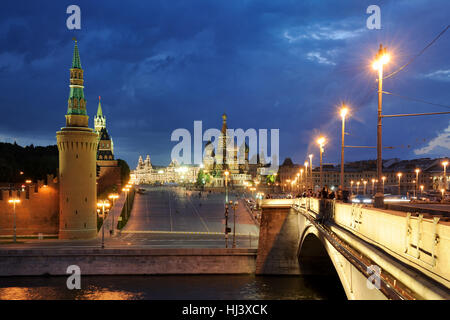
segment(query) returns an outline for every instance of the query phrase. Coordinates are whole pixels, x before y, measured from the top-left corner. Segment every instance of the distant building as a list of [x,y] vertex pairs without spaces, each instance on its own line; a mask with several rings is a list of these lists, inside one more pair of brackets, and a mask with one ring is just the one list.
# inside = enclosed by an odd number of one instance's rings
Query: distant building
[[131,181],[137,184],[153,184],[158,183],[162,184],[169,183],[195,183],[200,169],[200,166],[184,165],[179,165],[176,161],[172,161],[167,167],[157,166],[154,167],[151,163],[150,157],[148,154],[144,162],[141,155],[139,158],[138,164],[135,170],[132,171],[130,175]]
[[94,129],[97,134],[98,139],[97,160],[97,190],[99,194],[105,191],[116,191],[120,190],[121,182],[120,168],[117,161],[114,157],[114,150],[113,139],[109,134],[106,125],[106,118],[103,114],[101,103],[101,97],[99,97],[98,107],[96,116],[94,118]]
[[[418,192],[422,184],[424,191],[438,191],[444,188],[443,169],[442,163],[444,159],[439,159],[422,158],[410,160],[391,159],[383,161],[383,170],[385,193],[399,194],[399,180],[398,173],[401,173],[400,186],[402,194],[414,193],[415,188]],[[344,170],[344,186],[348,189],[352,188],[355,193],[357,189],[362,193],[364,190],[364,180],[365,182],[366,193],[372,194],[377,183],[376,160],[363,160],[361,161],[351,162],[345,163]],[[323,184],[330,188],[337,189],[340,183],[340,165],[329,165],[327,164],[323,166]],[[293,164],[289,165],[282,164],[279,171],[281,184],[286,184],[287,180],[295,181],[296,175],[303,166]],[[320,167],[314,167],[312,177],[313,185],[315,190],[320,189]],[[305,185],[307,181],[298,179],[295,183],[295,187]],[[420,169],[417,182],[415,169]],[[446,190],[449,190],[449,180],[447,171],[447,183]],[[311,182],[308,178],[308,186]]]
[[246,182],[252,180],[252,177],[249,173],[249,163],[248,158],[249,150],[248,145],[244,142],[241,146],[237,146],[233,137],[227,136],[227,117],[225,113],[222,116],[222,126],[221,133],[218,139],[217,147],[216,149],[211,141],[208,142],[205,147],[205,155],[203,159],[204,172],[212,177],[207,185],[213,187],[225,187],[225,177],[224,172],[229,171],[228,184],[231,186],[244,186]]

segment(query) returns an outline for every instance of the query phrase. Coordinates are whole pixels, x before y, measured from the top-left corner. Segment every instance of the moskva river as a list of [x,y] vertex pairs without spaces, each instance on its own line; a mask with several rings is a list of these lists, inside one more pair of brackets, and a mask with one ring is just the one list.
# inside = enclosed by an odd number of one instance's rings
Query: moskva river
[[297,300],[338,299],[347,299],[337,278],[330,276],[267,276],[241,275],[211,275],[175,276],[169,275],[167,276],[84,276],[81,280],[81,289],[68,290],[66,284],[67,277],[6,277],[0,278],[0,299],[4,300],[19,299],[81,299],[94,300],[107,299],[120,300],[129,299],[162,300],[168,299],[177,300],[184,299],[191,300],[214,300],[293,299]]

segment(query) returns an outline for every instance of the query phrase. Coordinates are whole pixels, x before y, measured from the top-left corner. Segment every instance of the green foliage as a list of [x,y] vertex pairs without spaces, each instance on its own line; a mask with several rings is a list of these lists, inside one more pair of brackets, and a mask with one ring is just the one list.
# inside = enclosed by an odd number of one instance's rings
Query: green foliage
[[122,184],[128,183],[128,182],[130,178],[130,169],[126,161],[121,159],[116,159],[118,160],[118,164],[120,168],[121,174],[121,178]]
[[135,196],[135,192],[133,188],[128,194],[128,207],[127,204],[126,206],[127,202],[125,202],[123,207],[121,213],[120,217],[122,217],[122,220],[117,222],[117,229],[121,230],[127,223],[130,216],[134,201]]
[[271,184],[275,182],[275,176],[273,175],[267,175],[266,179],[266,183],[271,183]]
[[[0,143],[0,181],[13,183],[22,182],[26,179],[32,179],[33,181],[45,179],[47,174],[52,174],[57,177],[58,169],[58,150],[56,145],[47,146],[45,147],[32,145],[24,147],[20,146],[16,143]],[[21,170],[24,174],[20,174]]]
[[200,170],[197,177],[196,185],[199,186],[203,186],[211,181],[211,177],[208,173],[204,173],[203,169],[200,169]]

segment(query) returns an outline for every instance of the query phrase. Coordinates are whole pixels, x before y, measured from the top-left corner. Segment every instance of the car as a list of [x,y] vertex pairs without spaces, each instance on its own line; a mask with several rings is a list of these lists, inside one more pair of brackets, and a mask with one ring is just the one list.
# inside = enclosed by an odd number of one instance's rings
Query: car
[[356,195],[351,198],[351,202],[354,203],[369,204],[373,203],[372,197],[371,199],[370,197],[363,195]]

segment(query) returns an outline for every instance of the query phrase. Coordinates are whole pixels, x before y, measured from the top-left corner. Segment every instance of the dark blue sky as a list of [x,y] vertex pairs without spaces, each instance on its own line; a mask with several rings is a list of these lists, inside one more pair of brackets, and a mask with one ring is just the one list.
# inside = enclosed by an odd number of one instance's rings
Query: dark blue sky
[[[281,160],[290,155],[295,162],[303,162],[307,153],[317,153],[317,147],[312,142],[321,132],[329,138],[324,157],[325,162],[339,163],[340,122],[336,107],[345,100],[352,109],[352,115],[347,124],[349,145],[376,145],[376,76],[369,66],[381,42],[390,49],[393,59],[386,72],[395,70],[416,54],[450,23],[450,4],[449,0],[343,1],[207,1],[43,1],[3,0],[0,15],[0,141],[39,145],[56,144],[55,132],[64,126],[74,34],[78,39],[82,65],[85,72],[85,93],[91,128],[97,107],[97,98],[100,94],[109,132],[114,139],[116,156],[127,160],[132,168],[140,155],[150,154],[154,164],[168,164],[173,143],[169,137],[175,128],[186,128],[193,132],[193,120],[203,120],[203,129],[221,126],[221,114],[226,110],[231,128],[279,128]],[[384,90],[445,105],[450,105],[450,30],[419,58],[394,77],[385,81]],[[384,120],[384,144],[398,147],[384,152],[384,158],[399,157],[404,158],[448,156],[450,152],[450,128],[449,115]],[[450,111],[446,108],[408,101],[392,96],[384,96],[384,111],[388,114],[417,112]],[[80,5],[82,18],[81,31],[69,31],[66,27],[66,7],[72,4]],[[371,3],[381,6],[382,30],[367,30],[366,25],[366,9]],[[375,158],[375,149],[359,149],[346,152],[346,160]]]

